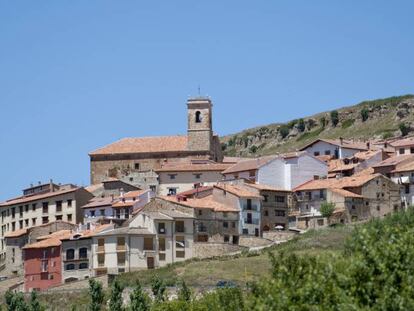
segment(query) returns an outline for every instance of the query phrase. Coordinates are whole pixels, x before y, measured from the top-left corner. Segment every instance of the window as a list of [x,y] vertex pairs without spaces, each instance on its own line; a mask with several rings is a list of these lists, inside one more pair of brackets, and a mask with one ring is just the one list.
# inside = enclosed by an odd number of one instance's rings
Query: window
[[125,237],[117,237],[117,250],[125,250],[126,246],[125,245]]
[[22,229],[23,227],[23,220],[20,220],[19,223],[19,228]]
[[43,202],[42,205],[42,213],[47,214],[48,212],[48,202]]
[[236,227],[236,223],[234,222],[232,222],[232,228],[235,228]]
[[323,226],[324,224],[324,219],[317,219],[317,222],[318,226]]
[[48,270],[48,261],[46,260],[42,260],[41,265],[41,272],[47,272]]
[[380,207],[381,206],[377,205],[377,211],[380,211]]
[[202,214],[202,210],[198,210],[198,215],[201,216]]
[[405,189],[405,194],[409,194],[410,192],[410,184],[406,184],[404,185]]
[[330,155],[331,153],[331,151],[329,150],[325,150],[325,155]]
[[185,232],[185,230],[184,221],[176,221],[175,224],[175,232],[179,232],[181,233]]
[[265,210],[264,215],[267,216],[268,216],[268,210]]
[[80,270],[87,269],[88,269],[88,263],[86,262],[81,263],[79,264],[79,268]]
[[75,250],[73,249],[69,249],[67,250],[66,251],[66,260],[73,260],[75,256]]
[[285,217],[285,211],[277,210],[275,210],[275,216],[281,217]]
[[25,219],[25,227],[28,227],[29,225],[29,219]]
[[165,253],[161,253],[160,255],[159,253],[159,261],[165,261],[166,259],[166,254]]
[[49,222],[49,218],[46,216],[44,217],[42,217],[42,224],[47,224]]
[[175,188],[168,188],[168,196],[176,195],[177,191],[177,189]]
[[23,217],[23,206],[19,206],[19,213],[20,217]]
[[120,252],[122,253],[117,253],[117,262],[119,266],[123,266],[125,265],[126,257],[125,252]]
[[165,242],[165,238],[159,238],[158,243],[159,241],[159,248],[158,246],[159,251],[165,251],[166,249]]
[[202,174],[198,173],[199,174],[194,174],[195,179],[200,179]]
[[67,221],[70,222],[72,221],[72,214],[68,214],[67,217]]
[[413,154],[414,152],[414,147],[411,147],[410,149],[410,153]]
[[184,258],[185,256],[185,240],[184,236],[176,236],[176,257],[180,258]]
[[399,150],[399,154],[404,154],[405,153],[405,149],[404,148],[400,148]]
[[152,192],[156,192],[156,186],[154,185],[150,185],[150,189]]
[[25,212],[28,212],[29,210],[29,205],[25,205]]
[[223,212],[223,217],[226,218],[228,217],[228,213],[227,212]]
[[35,204],[34,202],[32,205],[32,211],[35,211],[37,206],[36,202]]
[[104,266],[105,262],[105,254],[98,254],[98,266]]
[[224,235],[224,242],[226,243],[230,241],[230,239],[228,235]]
[[251,199],[247,199],[247,210],[251,210],[252,208],[252,200]]
[[79,250],[79,258],[82,259],[86,259],[88,256],[88,249],[85,247],[81,248]]
[[72,207],[72,200],[70,199],[67,200],[67,205],[68,207]]
[[201,113],[200,111],[196,111],[195,116],[195,123],[201,123],[202,120]]
[[170,179],[171,180],[172,180],[176,179],[176,174],[170,174],[168,175]]
[[255,170],[251,170],[250,172],[249,170],[249,177],[255,177],[256,173]]
[[56,212],[61,212],[62,210],[62,201],[56,201]]
[[14,206],[11,210],[12,218],[15,218],[15,209]]
[[101,209],[100,211],[100,215],[103,216],[105,216],[105,209]]
[[356,209],[355,205],[352,205],[351,209],[352,207],[352,210],[354,210]]
[[319,156],[320,154],[320,152],[316,151],[314,152],[314,156]]
[[140,164],[139,163],[135,163],[134,166],[135,170],[139,170],[140,168]]
[[268,195],[263,195],[264,200],[263,198],[264,203],[265,202],[268,202]]
[[285,198],[282,196],[276,196],[275,198],[276,202],[280,203],[284,203],[285,202]]
[[75,264],[71,264],[73,263],[69,264],[66,264],[65,266],[65,270],[75,270]]
[[228,228],[228,222],[223,222],[223,226],[224,228]]
[[57,221],[61,221],[62,219],[62,215],[57,215],[56,218]]
[[166,232],[165,223],[159,223],[158,226],[158,233],[161,234],[165,234]]
[[144,237],[144,250],[153,250],[153,239],[152,237],[146,238],[148,237]]

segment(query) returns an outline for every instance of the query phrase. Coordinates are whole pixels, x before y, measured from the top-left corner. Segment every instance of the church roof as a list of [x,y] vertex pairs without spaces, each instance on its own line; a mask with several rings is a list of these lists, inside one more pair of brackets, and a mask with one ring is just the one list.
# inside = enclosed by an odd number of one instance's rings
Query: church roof
[[105,146],[89,153],[89,155],[99,155],[118,154],[141,153],[151,153],[174,152],[178,152],[187,151],[187,144],[188,140],[187,136],[161,136],[157,137],[149,137],[129,138],[125,138],[111,144]]

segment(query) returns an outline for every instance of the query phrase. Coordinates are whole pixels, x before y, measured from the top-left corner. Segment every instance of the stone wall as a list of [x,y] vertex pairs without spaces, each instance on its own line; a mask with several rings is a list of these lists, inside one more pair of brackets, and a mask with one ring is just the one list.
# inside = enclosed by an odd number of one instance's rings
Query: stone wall
[[218,256],[222,256],[228,254],[234,253],[242,250],[245,248],[239,245],[238,245],[223,243],[208,243],[194,242],[193,247],[193,253],[194,257],[201,258],[208,258]]
[[245,247],[257,247],[268,246],[274,242],[268,239],[252,236],[240,236],[239,239],[239,245]]

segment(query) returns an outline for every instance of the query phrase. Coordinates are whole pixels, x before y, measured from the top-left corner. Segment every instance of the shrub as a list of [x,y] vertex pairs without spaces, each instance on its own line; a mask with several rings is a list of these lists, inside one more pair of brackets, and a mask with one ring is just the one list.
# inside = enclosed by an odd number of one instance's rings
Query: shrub
[[364,108],[363,108],[360,113],[361,113],[362,121],[364,122],[368,119],[369,115],[369,113],[368,109]]
[[326,118],[325,117],[321,117],[319,121],[322,128],[325,128],[326,124]]
[[282,137],[283,138],[287,137],[290,131],[289,130],[288,126],[284,125],[283,125],[279,128],[279,132]]
[[102,305],[104,301],[104,295],[101,283],[93,279],[89,279],[89,291],[91,299],[90,303],[89,308],[90,311],[100,311],[102,307]]
[[131,294],[130,295],[130,310],[133,311],[148,311],[150,308],[149,298],[143,291],[141,285],[139,281],[137,281],[135,286]]
[[258,148],[258,147],[254,145],[249,148],[250,153],[256,153]]
[[335,209],[335,203],[329,202],[324,202],[321,204],[320,211],[320,212],[322,216],[327,218],[331,217]]
[[335,111],[331,111],[330,115],[331,119],[331,122],[334,127],[336,127],[339,122],[339,116],[338,111],[334,110]]
[[345,120],[342,124],[342,128],[345,129],[353,125],[355,120],[353,119],[349,119]]
[[403,136],[406,136],[409,132],[410,129],[409,128],[405,123],[401,123],[399,124],[399,128],[401,132],[402,137]]
[[305,129],[305,123],[303,119],[299,119],[297,126],[298,130],[301,132],[303,132]]
[[111,287],[110,300],[109,307],[111,311],[120,311],[124,310],[123,306],[123,302],[122,295],[123,289],[120,285],[118,281],[118,280],[115,279],[112,284]]
[[166,287],[164,283],[158,276],[159,275],[154,275],[154,276],[151,282],[151,288],[156,301],[157,302],[161,302],[165,300],[165,295]]

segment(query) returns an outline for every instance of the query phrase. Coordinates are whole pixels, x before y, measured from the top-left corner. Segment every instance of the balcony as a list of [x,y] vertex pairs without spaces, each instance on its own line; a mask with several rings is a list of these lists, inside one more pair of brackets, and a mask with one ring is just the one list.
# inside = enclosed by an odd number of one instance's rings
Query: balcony
[[105,253],[105,246],[103,245],[99,246],[101,245],[99,245],[95,247],[95,252],[98,253]]
[[245,224],[248,224],[259,225],[259,219],[249,219],[245,218],[244,221]]
[[245,203],[244,205],[243,203],[243,210],[254,211],[258,212],[259,210],[259,206],[256,204],[250,204],[250,205]]
[[117,252],[126,252],[127,250],[125,243],[124,245],[117,245],[116,248]]

